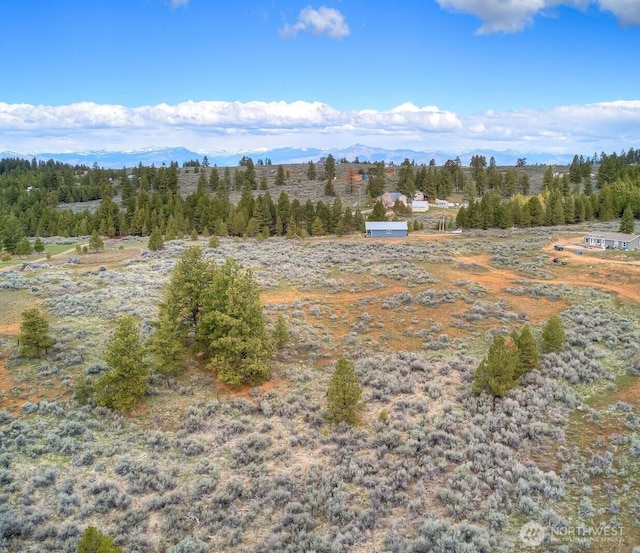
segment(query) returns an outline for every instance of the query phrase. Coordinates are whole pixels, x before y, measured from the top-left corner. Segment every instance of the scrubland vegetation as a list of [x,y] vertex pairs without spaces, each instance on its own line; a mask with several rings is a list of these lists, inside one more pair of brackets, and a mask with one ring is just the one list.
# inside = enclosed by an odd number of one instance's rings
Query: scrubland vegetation
[[[612,549],[609,542],[549,534],[546,550],[630,551],[639,538],[640,490],[637,480],[640,417],[636,396],[620,398],[636,384],[640,366],[638,308],[595,288],[543,282],[544,275],[552,270],[539,251],[548,236],[524,232],[447,240],[416,236],[406,241],[269,239],[265,241],[222,239],[215,250],[200,241],[205,257],[220,266],[228,256],[251,268],[261,288],[267,326],[273,330],[278,320],[285,320],[289,339],[272,359],[272,381],[236,392],[220,385],[204,364],[192,363],[174,377],[153,373],[145,396],[128,415],[89,403],[82,407],[71,397],[79,381],[105,373],[104,349],[119,317],[130,314],[142,323],[142,337],[148,341],[166,283],[177,260],[192,242],[175,241],[152,253],[134,239],[106,245],[104,252],[66,258],[30,272],[11,271],[0,274],[2,293],[15,316],[26,303],[39,304],[49,319],[54,351],[38,356],[22,356],[14,335],[3,335],[3,409],[0,422],[2,500],[0,510],[0,542],[6,551],[75,551],[86,527],[95,526],[128,551],[524,551],[517,532],[529,520],[557,528],[622,526],[622,541]],[[474,373],[495,335],[506,335],[530,322],[536,340],[542,340],[542,325],[557,311],[567,331],[562,349],[540,355],[540,369],[528,372],[502,399],[472,392]],[[357,425],[329,424],[326,395],[337,357],[351,360],[363,392]],[[493,283],[485,278],[497,271],[510,271],[512,281]],[[523,277],[537,267],[543,278]]]
[[[356,235],[342,237],[256,236],[165,240],[153,249],[142,236],[105,239],[102,248],[89,248],[91,231],[76,239],[41,237],[45,249],[58,243],[66,253],[32,264],[29,270],[0,271],[0,469],[0,552],[75,552],[90,526],[90,539],[103,539],[127,552],[457,552],[530,551],[519,531],[532,521],[544,528],[543,551],[634,551],[640,540],[640,314],[638,299],[640,268],[636,261],[584,255],[563,267],[551,263],[553,240],[575,238],[588,229],[617,230],[615,221],[581,226],[468,231],[460,235],[414,232],[405,240],[369,240]],[[153,346],[177,261],[195,245],[211,268],[246,267],[258,288],[266,333],[271,337],[268,380],[243,386],[221,382],[214,351],[198,348],[198,330],[187,330],[180,339],[194,347],[172,370],[161,370],[151,346],[138,361],[150,370],[144,395],[121,411],[92,394],[91,386],[110,373],[118,331],[130,324],[142,344]],[[531,352],[529,329],[540,355],[514,357],[507,388],[474,387],[474,375],[495,344]],[[36,307],[35,329],[52,338],[26,349],[17,341],[24,312]],[[558,340],[557,322],[565,335]]]

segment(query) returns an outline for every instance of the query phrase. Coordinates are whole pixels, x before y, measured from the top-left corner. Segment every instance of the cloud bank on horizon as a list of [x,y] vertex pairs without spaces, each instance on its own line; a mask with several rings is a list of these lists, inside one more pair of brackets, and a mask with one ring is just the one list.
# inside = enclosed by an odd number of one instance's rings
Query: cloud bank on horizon
[[640,3],[636,0],[435,0],[440,7],[453,12],[473,15],[479,18],[484,24],[477,30],[478,34],[488,34],[497,32],[510,33],[519,32],[532,25],[535,16],[539,14],[544,15],[553,14],[553,10],[562,6],[585,10],[593,6],[604,12],[609,12],[617,18],[620,24],[625,26],[640,25]]
[[640,100],[626,101],[621,100],[583,105],[561,106],[546,110],[489,111],[466,117],[432,106],[421,107],[406,103],[385,111],[369,110],[341,111],[321,102],[255,102],[190,101],[173,105],[163,104],[135,107],[87,102],[58,106],[0,103],[0,149],[30,153],[90,150],[115,150],[157,147],[184,146],[196,151],[267,149],[290,146],[327,148],[362,143],[389,148],[436,149],[462,152],[478,147],[480,143],[493,148],[589,155],[595,151],[619,151],[640,145]]

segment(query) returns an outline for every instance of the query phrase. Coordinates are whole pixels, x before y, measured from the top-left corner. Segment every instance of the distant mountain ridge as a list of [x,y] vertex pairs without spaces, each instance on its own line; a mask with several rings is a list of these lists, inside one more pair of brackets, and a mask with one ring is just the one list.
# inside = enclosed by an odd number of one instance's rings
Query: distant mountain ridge
[[293,147],[241,152],[214,151],[207,153],[198,153],[182,147],[170,148],[149,148],[119,151],[96,150],[75,152],[53,153],[33,153],[0,152],[0,158],[19,158],[45,160],[51,159],[73,165],[99,166],[105,168],[120,169],[124,167],[133,167],[141,164],[146,166],[168,164],[173,161],[180,165],[191,160],[202,161],[206,155],[210,165],[225,166],[237,166],[243,156],[250,157],[254,160],[270,160],[272,164],[289,164],[315,162],[331,154],[338,160],[345,158],[349,161],[384,161],[399,164],[408,159],[420,164],[427,164],[433,159],[438,166],[442,165],[448,160],[455,160],[458,156],[463,165],[468,166],[473,155],[483,155],[488,160],[493,156],[498,166],[515,166],[519,159],[525,158],[528,165],[569,165],[573,158],[573,154],[560,155],[541,152],[520,152],[513,150],[500,151],[487,149],[481,149],[456,153],[437,151],[419,151],[408,149],[388,149],[356,144],[348,147],[326,149]]

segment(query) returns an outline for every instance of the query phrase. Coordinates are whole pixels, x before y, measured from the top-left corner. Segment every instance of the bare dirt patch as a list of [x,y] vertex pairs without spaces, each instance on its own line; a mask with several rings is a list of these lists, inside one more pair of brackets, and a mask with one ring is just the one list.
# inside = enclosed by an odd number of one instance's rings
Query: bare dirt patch
[[0,325],[0,335],[12,335],[17,336],[20,332],[20,325],[16,323],[12,323],[14,324],[6,324]]
[[631,383],[618,392],[618,396],[619,400],[636,406],[640,406],[640,378],[635,378]]
[[121,268],[124,262],[139,256],[141,251],[141,247],[128,247],[120,249],[114,245],[105,248],[103,251],[85,254],[78,256],[74,256],[79,262],[77,266],[83,271],[90,270],[95,270],[101,266],[105,266],[111,269]]
[[35,387],[32,382],[25,382],[20,379],[18,375],[13,374],[6,367],[5,359],[0,359],[0,409],[5,409],[9,411],[17,412],[26,402],[37,403],[41,401],[50,401],[54,400],[58,401],[69,399],[70,395],[66,389],[58,383],[56,385]]
[[[640,266],[598,259],[595,271],[589,256],[574,256],[567,266],[557,266],[549,260],[549,270],[554,272],[555,278],[525,278],[514,269],[492,267],[490,254],[455,256],[450,264],[424,263],[420,266],[438,279],[437,283],[419,287],[375,277],[385,285],[372,293],[361,284],[369,277],[365,275],[358,279],[361,291],[355,292],[346,290],[340,293],[328,293],[323,290],[311,291],[288,287],[263,291],[262,299],[265,304],[291,304],[300,300],[319,303],[331,309],[336,316],[336,322],[327,325],[337,342],[346,336],[364,310],[375,320],[383,323],[368,329],[367,336],[378,342],[382,341],[391,349],[419,349],[423,341],[409,336],[403,331],[412,326],[413,319],[433,319],[442,326],[442,331],[453,337],[461,337],[469,334],[452,325],[455,315],[461,311],[461,302],[439,304],[433,307],[413,306],[408,309],[399,308],[394,310],[383,309],[381,300],[406,292],[414,294],[421,289],[451,290],[455,281],[462,281],[482,286],[487,293],[483,300],[494,301],[506,298],[516,312],[523,314],[533,324],[542,323],[552,315],[568,308],[567,302],[560,300],[552,301],[544,297],[537,298],[526,295],[515,297],[506,294],[505,289],[525,280],[530,284],[562,285],[601,289],[615,293],[620,299],[640,303]],[[411,235],[411,240],[437,239],[452,238],[446,234]],[[361,309],[356,307],[372,296],[376,298]],[[346,280],[355,280],[354,275],[341,275]],[[543,250],[553,252],[553,246],[545,246]]]

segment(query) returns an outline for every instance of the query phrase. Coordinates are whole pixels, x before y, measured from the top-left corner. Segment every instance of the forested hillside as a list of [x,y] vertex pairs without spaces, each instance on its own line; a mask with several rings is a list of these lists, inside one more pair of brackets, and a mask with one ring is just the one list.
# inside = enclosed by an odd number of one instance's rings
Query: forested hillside
[[[7,159],[0,161],[0,239],[5,250],[14,254],[22,237],[87,236],[95,232],[103,236],[150,235],[155,228],[169,239],[194,233],[223,236],[261,236],[345,234],[363,230],[364,212],[371,208],[373,200],[385,191],[398,191],[410,197],[419,190],[430,199],[456,197],[468,203],[457,212],[456,223],[458,227],[501,228],[572,224],[593,220],[608,221],[620,217],[628,206],[636,217],[640,215],[640,169],[637,152],[631,148],[626,154],[602,154],[596,162],[575,157],[569,168],[529,167],[499,168],[492,159],[475,155],[468,169],[453,160],[438,168],[434,164],[418,166],[407,160],[399,166],[333,160],[331,156],[324,163],[285,167],[243,158],[237,168],[218,168],[194,160],[180,169],[174,162],[167,167],[139,167],[117,171],[33,160]],[[396,215],[410,215],[400,206],[395,206]]]

